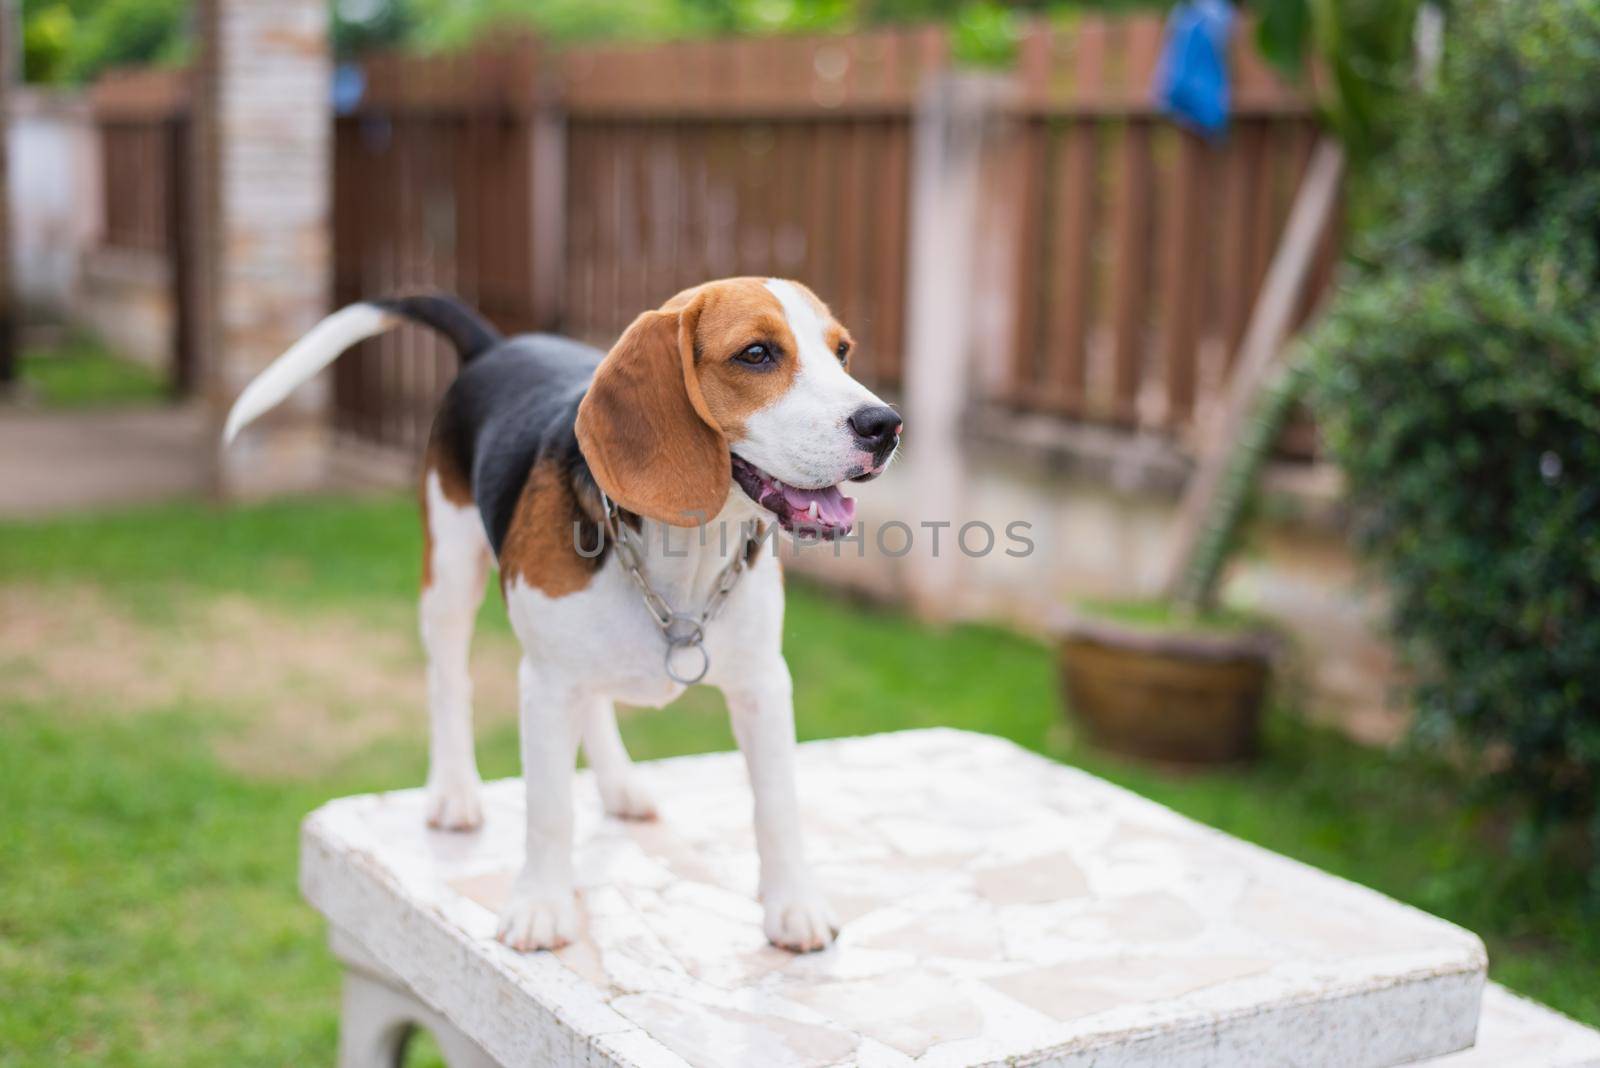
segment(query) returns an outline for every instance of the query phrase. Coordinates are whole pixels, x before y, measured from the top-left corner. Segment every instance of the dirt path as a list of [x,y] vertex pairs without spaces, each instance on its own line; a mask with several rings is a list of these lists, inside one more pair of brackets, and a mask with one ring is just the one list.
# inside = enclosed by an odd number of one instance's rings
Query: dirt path
[[0,408],[0,519],[33,517],[68,511],[164,500],[205,493],[210,482],[210,428],[203,408],[197,405],[59,412]]

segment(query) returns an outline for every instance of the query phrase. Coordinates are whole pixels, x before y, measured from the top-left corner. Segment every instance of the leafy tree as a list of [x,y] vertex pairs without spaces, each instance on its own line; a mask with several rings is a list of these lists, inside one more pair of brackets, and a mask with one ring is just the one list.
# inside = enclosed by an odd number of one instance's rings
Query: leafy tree
[[34,12],[23,21],[22,73],[25,79],[40,82],[54,82],[64,80],[64,58],[70,46],[75,20],[69,7],[64,3],[55,3]]
[[190,0],[23,0],[24,77],[31,81],[86,81],[111,66],[181,61],[188,52]]

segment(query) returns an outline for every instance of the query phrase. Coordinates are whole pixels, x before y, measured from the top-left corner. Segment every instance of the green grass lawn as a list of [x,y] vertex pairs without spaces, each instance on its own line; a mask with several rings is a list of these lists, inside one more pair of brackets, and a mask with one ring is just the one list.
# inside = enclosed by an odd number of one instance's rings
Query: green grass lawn
[[168,398],[171,392],[162,377],[144,366],[119,358],[93,337],[83,334],[72,334],[58,344],[30,347],[21,353],[18,366],[20,380],[42,406],[53,408],[77,408],[155,403]]
[[[296,772],[245,770],[220,755],[248,712],[189,694],[140,708],[72,684],[42,693],[27,656],[0,646],[0,989],[0,1066],[106,1063],[139,1065],[330,1064],[336,1036],[337,974],[322,944],[322,923],[296,892],[297,821],[320,802],[347,793],[420,784],[423,773],[424,724],[403,724],[329,765]],[[801,736],[812,738],[934,725],[984,730],[1078,765],[1227,831],[1375,888],[1476,930],[1488,943],[1494,977],[1592,1024],[1600,1024],[1600,930],[1578,873],[1551,859],[1516,857],[1496,845],[1495,816],[1468,812],[1464,786],[1449,770],[1417,756],[1365,750],[1280,710],[1271,718],[1265,755],[1253,768],[1173,776],[1115,761],[1086,748],[1065,725],[1048,648],[995,628],[932,628],[792,583],[786,627]],[[224,511],[193,505],[0,528],[0,592],[26,588],[66,599],[89,587],[142,628],[179,637],[195,605],[241,596],[286,620],[324,616],[390,635],[412,632],[419,534],[409,501],[291,503]],[[694,691],[670,711],[634,714],[623,723],[631,751],[642,759],[732,746],[719,698]],[[516,773],[515,728],[504,715],[480,733],[480,761],[488,777]],[[509,644],[496,594],[485,604],[486,642]]]

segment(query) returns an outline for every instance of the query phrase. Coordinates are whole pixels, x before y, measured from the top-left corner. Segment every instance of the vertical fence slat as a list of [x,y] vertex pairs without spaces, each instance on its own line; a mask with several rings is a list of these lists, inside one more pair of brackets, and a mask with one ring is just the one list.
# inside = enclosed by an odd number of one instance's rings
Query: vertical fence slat
[[858,323],[866,309],[859,297],[862,247],[866,239],[865,230],[869,224],[863,202],[870,176],[865,172],[863,129],[858,123],[848,123],[841,129],[842,155],[837,161],[838,179],[837,223],[834,233],[838,245],[836,254],[837,272],[827,295],[843,322]]
[[177,112],[166,121],[165,177],[167,188],[164,206],[165,252],[169,265],[172,310],[173,386],[181,395],[191,392],[197,385],[196,313],[192,269],[189,165],[190,125],[187,114]]
[[1026,122],[1019,135],[1022,139],[1019,157],[1020,175],[1018,196],[1016,245],[1018,260],[1015,277],[1021,294],[1015,317],[1011,401],[1025,407],[1039,399],[1032,387],[1038,376],[1038,352],[1045,272],[1043,260],[1043,226],[1044,176],[1049,130],[1042,122]]
[[1092,276],[1089,260],[1096,160],[1095,128],[1087,122],[1071,121],[1062,135],[1055,231],[1053,249],[1057,267],[1048,313],[1050,317],[1050,377],[1055,408],[1069,415],[1080,415],[1084,399],[1086,364],[1086,345]]
[[820,122],[809,122],[806,126],[808,136],[803,156],[809,194],[804,215],[806,280],[814,287],[825,287],[832,281],[825,232],[828,223],[830,206],[829,182],[833,175],[828,154],[831,146],[826,135],[829,126]]
[[909,131],[902,124],[890,124],[881,142],[880,180],[877,186],[880,194],[882,228],[878,243],[879,252],[875,304],[879,324],[872,342],[878,371],[876,384],[886,389],[897,387],[901,380],[902,370],[904,292],[907,255],[907,199],[902,193],[909,183],[908,165]]
[[1136,119],[1128,122],[1122,131],[1119,155],[1120,196],[1116,206],[1114,229],[1114,251],[1111,306],[1113,334],[1110,419],[1117,423],[1133,425],[1137,418],[1136,404],[1143,362],[1148,307],[1150,262],[1149,227],[1152,184],[1151,129],[1148,120]]
[[1226,364],[1230,365],[1242,339],[1255,287],[1253,258],[1255,206],[1259,199],[1259,174],[1264,145],[1261,129],[1255,123],[1241,123],[1234,131],[1229,144],[1223,202],[1222,257],[1219,273],[1224,285],[1222,340]]
[[1204,184],[1204,148],[1197,136],[1185,130],[1179,134],[1176,162],[1169,179],[1164,223],[1162,363],[1165,377],[1166,423],[1170,426],[1186,423],[1192,414],[1195,395],[1198,297],[1203,277],[1197,264],[1200,215],[1210,191]]
[[[1042,304],[1046,302],[1046,277],[1044,219],[1048,195],[1045,181],[1051,134],[1047,121],[1029,118],[1020,123],[1019,136],[1016,226],[1015,252],[1017,257],[1015,277],[1023,293],[1013,320],[1014,337],[1010,381],[1012,403],[1025,407],[1043,399],[1036,387],[1040,369],[1041,322],[1044,317]],[[1037,21],[1020,41],[1018,71],[1019,91],[1024,100],[1041,101],[1047,92],[1053,34],[1049,24]]]

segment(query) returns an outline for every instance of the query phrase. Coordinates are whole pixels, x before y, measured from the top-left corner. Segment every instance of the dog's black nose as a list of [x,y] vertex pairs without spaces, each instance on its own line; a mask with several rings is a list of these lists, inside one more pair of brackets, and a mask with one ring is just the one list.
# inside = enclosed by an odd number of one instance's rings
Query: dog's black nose
[[894,445],[903,425],[900,415],[893,408],[883,405],[863,407],[853,413],[848,420],[850,427],[863,446],[870,450],[876,458],[881,460]]

